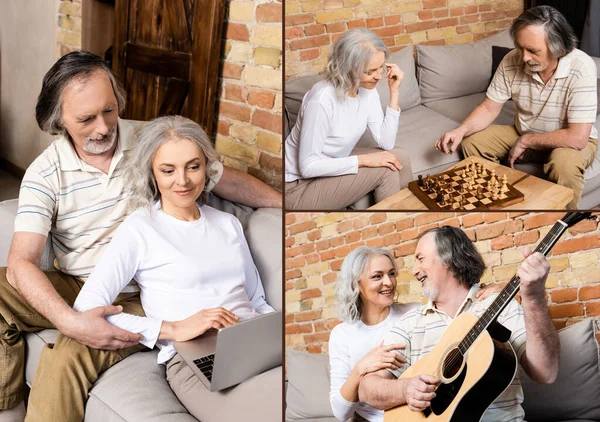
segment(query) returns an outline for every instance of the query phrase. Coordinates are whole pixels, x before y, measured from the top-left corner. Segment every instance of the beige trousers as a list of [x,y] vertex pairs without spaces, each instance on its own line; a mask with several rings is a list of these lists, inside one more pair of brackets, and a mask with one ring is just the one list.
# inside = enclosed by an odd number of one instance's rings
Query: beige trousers
[[180,401],[196,419],[202,422],[236,421],[255,422],[269,422],[281,421],[282,415],[283,378],[282,367],[277,367],[256,376],[236,386],[217,392],[210,392],[180,356],[176,354],[167,364],[166,373],[167,379],[172,389]]
[[[26,422],[41,421],[81,422],[84,417],[84,411],[89,389],[101,373],[126,357],[146,347],[142,345],[115,351],[93,350],[63,335],[59,334],[55,344],[49,344],[43,349],[28,401]],[[31,307],[9,283],[6,278],[6,268],[2,267],[0,271],[0,409],[10,409],[23,401],[25,392],[24,368],[25,356],[25,342],[21,332],[31,332],[54,328],[53,324]],[[57,291],[68,305],[72,306],[83,284],[73,277],[57,271],[44,272]],[[123,311],[140,316],[144,315],[138,294],[119,297],[115,304],[123,305]]]
[[[585,180],[584,175],[586,168],[592,164],[598,148],[598,139],[589,138],[587,145],[581,150],[569,148],[557,148],[549,150],[526,150],[524,157],[516,162],[525,163],[536,163],[543,164],[543,170],[547,180],[572,189],[574,193],[574,199],[567,205],[567,209],[576,209],[582,194]],[[507,126],[493,125],[464,139],[461,144],[462,150],[465,157],[474,156],[480,156],[494,162],[499,163],[507,158],[510,151],[519,138],[520,135],[514,126]]]
[[[393,171],[385,167],[373,168],[360,167],[357,174],[296,180],[285,184],[285,199],[286,209],[301,209],[338,210],[343,209],[354,203],[368,193],[374,192],[376,203],[406,187],[412,179],[412,172],[409,157],[406,150],[399,148],[394,148],[390,152],[395,154],[403,168],[399,171]],[[352,151],[352,155],[357,155],[383,151],[376,148],[357,148]]]

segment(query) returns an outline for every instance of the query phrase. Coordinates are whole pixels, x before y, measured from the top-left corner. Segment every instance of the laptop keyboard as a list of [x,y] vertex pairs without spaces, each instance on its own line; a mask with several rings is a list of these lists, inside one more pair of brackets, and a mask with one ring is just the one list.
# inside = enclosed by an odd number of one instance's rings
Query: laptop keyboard
[[210,382],[212,379],[212,373],[214,362],[214,354],[211,354],[193,361],[194,363],[206,377]]

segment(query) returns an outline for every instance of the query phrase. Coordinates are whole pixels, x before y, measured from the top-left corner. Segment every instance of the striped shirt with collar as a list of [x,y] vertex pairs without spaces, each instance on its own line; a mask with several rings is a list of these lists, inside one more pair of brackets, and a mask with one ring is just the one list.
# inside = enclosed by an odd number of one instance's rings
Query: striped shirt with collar
[[[405,344],[407,348],[396,351],[406,358],[405,366],[391,372],[398,378],[412,363],[417,361],[431,351],[441,338],[453,320],[448,314],[436,308],[430,299],[426,304],[401,316],[391,330],[385,337],[385,344]],[[524,411],[521,405],[524,397],[518,373],[507,388],[488,409],[483,416],[482,421],[496,422],[505,421],[522,421],[524,417]],[[515,300],[511,300],[505,309],[498,318],[498,322],[511,331],[510,342],[516,354],[519,362],[525,350],[526,340],[525,324],[523,309]],[[498,295],[494,294],[480,302],[475,296],[480,285],[473,285],[458,310],[457,315],[463,312],[470,312],[480,317]]]
[[[560,58],[555,73],[545,84],[537,72],[533,72],[523,63],[519,51],[514,49],[505,56],[498,68],[486,93],[488,98],[497,103],[503,103],[511,99],[515,102],[517,110],[514,121],[515,127],[520,134],[537,133],[545,133],[567,128],[569,123],[595,123],[597,107],[597,67],[592,59],[585,53],[577,49]],[[589,138],[598,139],[598,132],[593,125]]]
[[[107,174],[81,160],[77,154],[70,140],[63,136],[57,139],[32,162],[25,174],[20,189],[18,210],[15,222],[15,232],[32,232],[47,236],[50,232],[53,250],[56,257],[55,266],[61,271],[85,281],[102,255],[106,245],[111,241],[114,232],[127,215],[127,200],[129,195],[125,180],[122,176],[124,157],[133,146],[132,137],[134,126],[130,121],[118,119],[118,142]],[[123,289],[124,293],[139,291],[138,286],[133,281]],[[219,170],[214,182],[218,181],[222,171],[222,165],[218,162],[214,168]]]

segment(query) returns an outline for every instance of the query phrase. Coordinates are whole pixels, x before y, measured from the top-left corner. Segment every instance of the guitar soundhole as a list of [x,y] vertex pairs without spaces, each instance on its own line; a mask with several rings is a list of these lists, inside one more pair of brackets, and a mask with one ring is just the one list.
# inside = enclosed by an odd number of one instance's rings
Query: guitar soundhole
[[449,379],[455,376],[459,371],[462,365],[463,357],[459,350],[455,348],[455,349],[451,350],[446,357],[444,361],[442,373],[445,378]]

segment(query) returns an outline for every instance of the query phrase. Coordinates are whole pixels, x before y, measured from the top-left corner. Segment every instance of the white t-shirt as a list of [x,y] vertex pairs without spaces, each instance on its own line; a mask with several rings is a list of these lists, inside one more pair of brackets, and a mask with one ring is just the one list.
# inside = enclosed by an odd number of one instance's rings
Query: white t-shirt
[[81,311],[111,304],[129,280],[135,279],[141,290],[140,298],[146,317],[140,317],[124,313],[106,318],[111,324],[128,331],[142,334],[145,338],[139,342],[152,349],[155,344],[160,348],[158,363],[164,363],[176,354],[171,340],[157,340],[163,321],[180,321],[206,308],[225,307],[243,320],[263,313],[274,312],[272,308],[266,303],[264,289],[253,261],[240,223],[233,215],[205,206],[199,207],[201,216],[197,221],[188,222],[179,220],[163,212],[160,208],[160,203],[156,203],[151,211],[139,209],[126,218],[117,230],[114,237],[83,287],[74,304],[74,310]]
[[385,320],[373,326],[366,325],[360,320],[350,323],[343,323],[338,325],[332,330],[329,341],[329,354],[331,371],[330,402],[334,415],[337,419],[345,421],[351,417],[356,412],[368,421],[383,421],[383,411],[374,408],[362,402],[349,402],[342,397],[340,390],[348,378],[354,366],[362,358],[373,348],[381,343],[385,335],[390,331],[394,324],[403,314],[421,306],[420,302],[419,303],[394,304]]
[[367,128],[379,147],[385,150],[394,149],[400,112],[388,107],[384,116],[377,90],[361,88],[355,98],[347,96],[341,101],[337,96],[332,84],[323,80],[315,84],[304,96],[296,123],[286,140],[285,157],[285,181],[290,182],[300,179],[351,174],[358,173],[358,157],[349,155]]

